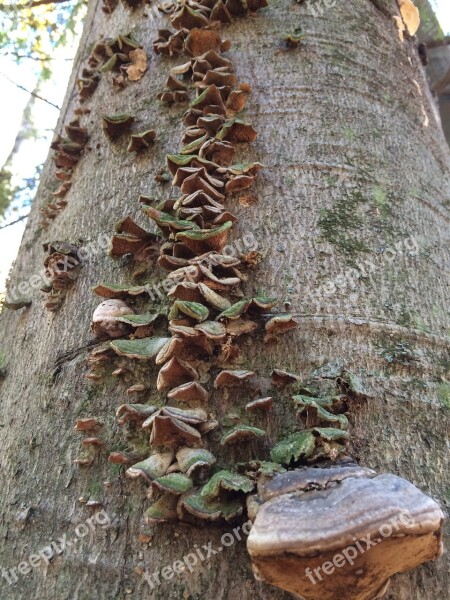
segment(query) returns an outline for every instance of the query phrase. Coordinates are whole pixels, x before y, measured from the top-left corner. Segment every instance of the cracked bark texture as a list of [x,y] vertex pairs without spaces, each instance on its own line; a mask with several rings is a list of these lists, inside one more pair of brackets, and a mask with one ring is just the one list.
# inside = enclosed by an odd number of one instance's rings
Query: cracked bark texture
[[[353,455],[365,466],[400,474],[440,501],[445,511],[449,500],[447,433],[450,402],[449,369],[449,155],[413,42],[400,43],[394,22],[370,0],[343,0],[314,19],[306,7],[284,0],[273,0],[269,8],[224,28],[224,36],[233,42],[229,53],[240,80],[254,85],[246,115],[260,134],[256,142],[242,151],[242,158],[265,164],[255,190],[259,202],[245,209],[232,200],[240,219],[234,233],[236,239],[252,230],[265,257],[248,279],[246,293],[261,291],[288,301],[301,326],[262,353],[261,339],[252,338],[242,345],[242,366],[266,374],[277,366],[327,386],[343,367],[360,376],[366,395],[355,397],[349,412]],[[254,581],[243,540],[209,559],[192,574],[183,574],[152,590],[135,570],[154,572],[211,540],[215,549],[225,528],[159,527],[148,547],[137,540],[147,502],[143,488],[101,460],[89,469],[77,469],[71,462],[79,454],[80,436],[72,430],[77,416],[94,415],[105,419],[102,438],[118,434],[113,411],[126,400],[125,389],[110,382],[96,387],[84,379],[91,313],[99,302],[90,289],[99,282],[127,283],[130,271],[101,251],[90,256],[58,314],[45,312],[43,294],[34,290],[31,308],[1,314],[1,350],[7,361],[7,374],[1,386],[0,423],[0,566],[10,569],[65,533],[72,540],[75,527],[91,515],[77,500],[81,495],[102,500],[113,524],[82,539],[48,564],[34,569],[11,586],[2,580],[1,600],[44,597],[48,600],[135,599],[285,599],[288,595]],[[116,94],[105,76],[88,105],[92,112],[85,118],[91,137],[90,148],[77,166],[67,206],[46,231],[40,229],[38,210],[56,187],[52,163],[48,160],[11,279],[12,287],[43,269],[42,243],[53,240],[96,242],[100,234],[110,235],[118,219],[129,214],[148,227],[136,204],[140,193],[161,198],[169,193],[152,180],[167,154],[179,148],[183,107],[165,108],[156,100],[173,61],[155,56],[150,48],[158,28],[167,27],[166,17],[144,18],[142,7],[131,13],[120,5],[109,18],[95,0],[90,5],[81,46],[58,128],[69,122],[76,104],[75,79],[94,42],[103,36],[113,37],[132,29],[149,54],[149,69],[141,81]],[[442,600],[450,588],[445,558],[395,578],[386,597],[390,600]],[[100,113],[133,112],[142,128],[155,127],[159,139],[153,150],[138,157],[125,152],[126,140],[111,145],[101,131]],[[288,390],[279,399],[267,430],[271,446],[290,425],[291,415]],[[308,35],[298,52],[281,49],[280,37],[300,25]],[[252,449],[242,451],[242,458],[252,456]],[[215,399],[218,416],[224,407]]]

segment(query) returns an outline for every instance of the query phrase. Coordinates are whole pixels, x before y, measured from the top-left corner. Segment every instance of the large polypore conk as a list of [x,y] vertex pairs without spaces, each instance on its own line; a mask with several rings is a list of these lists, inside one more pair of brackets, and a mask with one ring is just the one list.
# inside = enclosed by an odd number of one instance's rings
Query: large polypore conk
[[391,474],[376,475],[373,471],[354,466],[325,468],[308,468],[287,472],[277,476],[262,485],[259,494],[260,507],[248,540],[248,547],[256,578],[288,591],[305,600],[369,600],[382,597],[392,575],[414,568],[423,563],[438,557],[442,551],[442,528],[444,516],[437,503],[404,479]]

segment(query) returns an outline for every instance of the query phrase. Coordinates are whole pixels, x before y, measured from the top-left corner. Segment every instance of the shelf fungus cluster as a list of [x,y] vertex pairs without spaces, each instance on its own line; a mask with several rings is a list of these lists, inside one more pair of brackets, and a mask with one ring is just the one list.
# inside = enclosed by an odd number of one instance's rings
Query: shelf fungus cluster
[[[59,135],[50,147],[55,151],[53,158],[56,168],[55,177],[60,183],[59,187],[53,192],[52,197],[40,211],[42,216],[40,223],[45,229],[67,205],[66,196],[71,187],[75,167],[81,158],[89,140],[88,130],[80,124],[82,117],[90,113],[90,109],[81,105],[91,97],[96,89],[102,74],[111,71],[113,86],[121,90],[128,82],[139,81],[147,70],[147,55],[140,44],[130,35],[118,35],[117,38],[102,40],[95,45],[88,59],[88,67],[83,69],[81,78],[77,80],[79,105],[74,111],[75,118],[65,127],[65,136]],[[108,138],[114,140],[125,132],[129,132],[134,119],[132,115],[103,115],[103,128]],[[156,132],[152,129],[134,133],[130,137],[127,151],[132,152],[139,152],[151,146],[156,138]],[[118,2],[105,2],[103,9],[108,13],[112,12]]]
[[98,432],[102,425],[94,416],[77,419],[74,429],[77,432],[85,435],[81,443],[83,450],[83,455],[74,460],[74,464],[81,466],[90,466],[94,461],[99,451],[104,446],[104,442],[97,436]]
[[67,204],[66,196],[71,186],[73,171],[81,157],[88,141],[88,133],[86,129],[80,125],[80,119],[77,117],[65,127],[66,137],[58,136],[55,141],[51,144],[51,148],[55,151],[53,158],[56,168],[55,177],[60,183],[59,187],[52,193],[53,197],[41,210],[42,219],[41,223],[44,227],[48,227],[48,222],[56,218],[57,214],[64,209]]
[[[155,404],[124,404],[116,411],[120,425],[136,429],[148,435],[149,455],[134,463],[135,451],[112,452],[109,461],[126,465],[129,477],[142,479],[149,487],[148,496],[153,501],[146,514],[146,521],[153,524],[175,519],[216,521],[234,519],[244,513],[246,496],[255,489],[257,474],[262,471],[284,471],[282,465],[266,462],[228,466],[211,453],[211,435],[215,434],[219,447],[234,448],[266,440],[266,431],[254,423],[255,415],[267,414],[272,409],[273,397],[259,397],[258,378],[253,371],[231,368],[240,351],[239,340],[265,326],[266,342],[274,340],[297,326],[291,315],[273,313],[278,299],[261,296],[245,297],[241,288],[254,262],[224,251],[237,218],[227,207],[233,194],[252,187],[262,166],[259,162],[235,163],[236,145],[255,141],[257,134],[253,127],[239,116],[251,91],[247,84],[239,84],[231,61],[220,54],[230,47],[210,25],[214,21],[228,21],[258,7],[219,3],[214,6],[182,2],[170,17],[180,35],[162,33],[154,46],[157,53],[187,54],[188,62],[171,70],[167,83],[167,102],[187,101],[188,91],[195,93],[183,118],[185,126],[179,153],[167,156],[167,168],[180,195],[155,205],[148,197],[140,196],[141,209],[157,226],[159,234],[148,233],[127,216],[118,223],[110,249],[112,257],[130,255],[137,266],[133,276],[142,277],[156,264],[166,273],[171,286],[167,294],[171,306],[167,316],[169,335],[156,336],[158,314],[137,314],[135,303],[145,295],[145,285],[123,286],[100,284],[94,290],[104,299],[93,314],[92,330],[97,339],[105,340],[90,353],[91,379],[99,382],[114,353],[121,363],[113,374],[124,378],[134,370],[130,361],[153,360],[158,368]],[[241,417],[231,414],[220,424],[211,409],[213,394],[226,395],[231,388],[250,394]],[[113,138],[132,124],[125,117],[114,120],[104,118],[106,133]],[[128,395],[145,393],[150,387],[140,380],[127,389]],[[106,60],[104,47],[97,47],[92,54]],[[178,53],[170,50],[175,39],[183,42]]]
[[48,311],[54,312],[58,310],[63,302],[68,290],[77,278],[81,267],[81,263],[78,252],[78,247],[74,245],[59,241],[44,244],[44,249],[47,254],[44,262],[45,272],[45,277],[48,283],[41,290],[48,294],[45,305]]
[[78,81],[80,101],[84,101],[92,96],[103,74],[110,72],[112,76],[112,83],[115,88],[120,89],[124,88],[128,82],[139,81],[147,70],[147,54],[140,44],[133,38],[132,34],[118,35],[115,39],[105,39],[96,43],[88,59],[88,67],[84,69],[82,76]]
[[[127,396],[137,395],[141,401],[119,405],[115,415],[128,440],[141,436],[145,441],[109,453],[109,462],[125,466],[127,476],[145,484],[149,503],[144,519],[148,525],[180,520],[190,523],[232,521],[247,513],[255,522],[248,545],[257,577],[306,598],[374,598],[385,586],[391,575],[439,554],[442,514],[436,504],[402,479],[360,468],[347,457],[349,394],[312,391],[302,385],[299,376],[279,368],[266,378],[242,367],[241,340],[249,334],[267,346],[298,327],[295,316],[277,311],[277,298],[245,294],[245,283],[258,258],[228,251],[237,217],[232,211],[233,194],[252,189],[262,165],[257,162],[235,162],[236,149],[255,140],[258,132],[241,115],[251,92],[250,86],[238,82],[232,62],[222,54],[230,48],[218,31],[218,26],[267,5],[265,0],[207,0],[199,2],[180,0],[169,16],[175,31],[160,29],[154,52],[172,57],[184,54],[187,61],[171,69],[161,98],[166,104],[190,102],[183,116],[184,129],[178,154],[167,155],[167,170],[178,195],[156,203],[142,195],[139,200],[143,212],[156,226],[158,234],[147,232],[129,216],[118,222],[109,253],[114,257],[128,256],[135,269],[133,276],[142,281],[156,265],[165,273],[169,309],[142,313],[147,291],[145,283],[130,285],[99,284],[94,290],[103,300],[93,314],[92,331],[99,343],[89,355],[90,379],[99,383],[114,360],[113,374],[128,385]],[[371,534],[389,518],[398,517],[406,510],[416,520],[409,530],[403,522],[380,550],[364,556],[362,571],[351,565],[341,571],[342,578],[331,578],[320,593],[303,575],[303,567],[311,569],[351,543],[354,536]],[[294,386],[292,400],[293,430],[270,450],[267,424],[289,386]],[[112,69],[124,76],[127,57],[116,41],[95,46],[90,63],[97,71]],[[104,117],[105,133],[114,139],[132,124],[127,116]],[[141,365],[153,365],[159,370],[151,383],[142,373]],[[152,141],[149,131],[133,141],[133,151]],[[92,435],[84,443],[94,447],[101,442]]]

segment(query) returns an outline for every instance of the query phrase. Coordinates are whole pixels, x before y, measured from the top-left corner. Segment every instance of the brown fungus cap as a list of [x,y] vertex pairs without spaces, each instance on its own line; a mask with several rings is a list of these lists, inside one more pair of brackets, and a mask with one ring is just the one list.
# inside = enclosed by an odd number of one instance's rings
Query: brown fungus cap
[[129,131],[134,120],[134,116],[130,115],[122,114],[117,115],[102,115],[103,129],[106,136],[112,140],[115,140],[123,134]]
[[177,386],[199,378],[197,371],[188,363],[176,357],[172,357],[160,370],[157,381],[157,388],[159,391],[165,389],[170,389]]
[[98,305],[93,314],[92,323],[92,331],[96,337],[101,337],[116,338],[121,337],[127,332],[129,328],[126,324],[119,321],[119,318],[126,315],[134,314],[134,312],[124,301],[117,299],[104,300],[105,301]]
[[172,389],[168,394],[168,398],[174,400],[178,402],[185,402],[200,401],[203,403],[207,402],[209,395],[203,386],[196,381],[186,383]]
[[[299,493],[293,492],[286,473],[275,477],[271,485],[275,487],[278,476],[284,479],[286,491],[261,505],[247,543],[255,574],[260,579],[308,600],[334,600],[339,597],[348,600],[369,600],[375,598],[385,586],[391,576],[415,567],[440,555],[442,551],[442,528],[444,516],[437,503],[404,479],[391,474],[348,477],[331,487]],[[358,539],[365,552],[359,552],[356,543]],[[370,539],[371,547],[366,547],[363,540]],[[335,567],[336,556],[339,560],[339,568]]]
[[255,373],[251,371],[243,370],[222,370],[217,376],[214,383],[214,388],[218,389],[226,387],[234,387],[242,385],[247,383],[247,382],[255,377]]

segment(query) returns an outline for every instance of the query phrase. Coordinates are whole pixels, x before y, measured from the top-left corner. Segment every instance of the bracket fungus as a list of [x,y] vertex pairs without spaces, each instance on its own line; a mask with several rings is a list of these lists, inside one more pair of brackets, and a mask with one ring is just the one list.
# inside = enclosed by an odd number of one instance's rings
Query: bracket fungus
[[100,422],[96,418],[92,417],[88,417],[82,418],[76,420],[75,430],[81,432],[87,432],[92,431],[96,429],[101,426]]
[[78,247],[72,244],[60,241],[43,244],[44,251],[48,253],[44,261],[45,275],[49,283],[44,287],[40,289],[49,295],[44,306],[50,311],[55,312],[60,308],[69,289],[73,284],[77,278],[81,267],[81,263],[78,252]]
[[[111,347],[118,355],[141,360],[148,360],[157,356],[169,339],[170,338],[151,337],[146,338],[140,338],[131,340],[127,339],[116,340],[111,343]],[[118,322],[122,325],[125,323]]]
[[106,13],[107,14],[112,14],[112,13],[115,9],[119,3],[119,0],[103,0],[102,7],[102,11]]
[[145,51],[141,48],[136,48],[128,53],[128,57],[130,60],[130,64],[123,66],[122,70],[125,70],[128,76],[128,81],[137,81],[141,79],[147,69],[147,55]]
[[101,338],[119,338],[126,334],[129,329],[129,325],[121,321],[120,318],[126,315],[134,314],[134,312],[124,301],[117,299],[111,299],[104,301],[98,305],[93,314],[91,329],[95,336]]
[[140,133],[131,135],[130,141],[126,151],[131,152],[141,152],[141,151],[149,148],[153,144],[156,139],[156,131],[151,129]]
[[43,219],[41,222],[42,227],[47,227],[50,221],[56,218],[58,214],[67,204],[66,196],[71,187],[73,171],[80,159],[83,153],[89,138],[87,130],[81,126],[78,115],[74,120],[70,121],[65,127],[65,132],[67,136],[58,135],[51,145],[51,149],[55,151],[53,158],[56,167],[55,178],[61,182],[59,186],[52,194],[53,198],[40,210]]
[[234,444],[251,439],[263,437],[265,436],[265,431],[261,429],[254,427],[246,425],[239,425],[226,432],[222,437],[220,443],[223,446]]
[[96,85],[88,92],[85,88],[89,83],[83,84],[84,80],[88,82],[95,76],[97,83],[103,73],[114,72],[112,79],[113,86],[120,88],[124,87],[127,81],[139,81],[147,70],[147,54],[140,44],[134,39],[132,34],[124,34],[120,34],[115,39],[107,38],[96,43],[88,59],[90,69],[85,69],[83,76],[86,79],[79,80],[80,94],[80,99],[84,100],[91,95],[95,90]]
[[246,404],[245,409],[247,412],[264,411],[271,411],[273,404],[273,397],[267,397],[265,398],[258,399],[250,401]]
[[172,462],[174,456],[173,452],[168,451],[166,452],[159,452],[152,455],[146,459],[129,467],[126,472],[129,477],[134,478],[142,477],[146,481],[150,482],[164,475]]
[[284,33],[282,38],[288,49],[289,48],[297,48],[305,37],[306,34],[302,33],[301,28],[295,28],[294,33]]
[[216,378],[214,382],[214,388],[219,389],[225,387],[233,387],[241,385],[247,382],[255,377],[255,373],[251,371],[243,370],[224,370],[219,373]]
[[32,300],[28,298],[18,298],[10,301],[7,299],[3,300],[3,301],[1,306],[13,311],[19,310],[23,308],[27,308],[32,304]]
[[296,375],[280,369],[273,369],[271,376],[272,381],[275,386],[280,388],[296,383],[300,381],[300,377]]
[[404,479],[390,474],[377,475],[370,470],[350,466],[325,469],[311,468],[278,475],[259,489],[261,501],[247,544],[256,577],[308,600],[332,600],[343,597],[350,600],[370,600],[382,594],[391,576],[438,557],[442,552],[442,528],[444,516],[437,503]]
[[134,122],[134,116],[126,114],[118,114],[114,115],[103,115],[102,118],[103,126],[103,130],[108,138],[113,141],[120,137],[122,135],[130,130],[133,122]]
[[148,232],[137,224],[131,217],[127,216],[119,221],[116,225],[114,234],[112,237],[109,252],[110,256],[115,257],[122,257],[126,255],[131,255],[133,260],[137,264],[132,274],[132,278],[137,278],[144,274],[153,267],[159,255],[161,246],[161,238],[154,233]]

